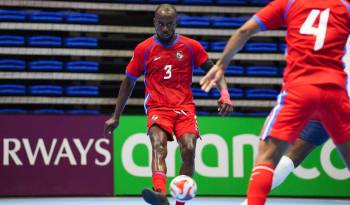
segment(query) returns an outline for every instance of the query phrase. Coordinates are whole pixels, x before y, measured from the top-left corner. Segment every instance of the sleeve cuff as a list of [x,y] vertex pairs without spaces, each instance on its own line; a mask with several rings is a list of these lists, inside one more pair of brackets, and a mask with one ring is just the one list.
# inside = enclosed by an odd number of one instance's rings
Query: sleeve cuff
[[139,78],[127,72],[125,74],[127,78],[128,78],[133,81],[135,81]]
[[266,29],[266,27],[259,17],[256,15],[254,15],[253,18],[258,24],[260,28],[261,31],[265,31]]

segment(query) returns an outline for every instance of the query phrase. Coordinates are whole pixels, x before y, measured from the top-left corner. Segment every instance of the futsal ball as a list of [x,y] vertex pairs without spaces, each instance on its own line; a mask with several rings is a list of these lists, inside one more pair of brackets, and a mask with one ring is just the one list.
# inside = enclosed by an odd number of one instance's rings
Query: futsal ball
[[191,177],[184,175],[180,175],[176,177],[170,182],[170,192],[173,198],[178,201],[183,202],[185,202],[194,198],[197,190],[197,186],[195,182]]

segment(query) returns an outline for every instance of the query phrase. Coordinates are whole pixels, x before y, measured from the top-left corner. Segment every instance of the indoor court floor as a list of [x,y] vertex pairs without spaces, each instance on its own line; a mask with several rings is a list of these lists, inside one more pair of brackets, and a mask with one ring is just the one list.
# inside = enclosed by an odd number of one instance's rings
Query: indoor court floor
[[[147,205],[141,197],[75,197],[69,197],[65,198],[61,197],[54,197],[50,198],[4,198],[0,199],[0,205]],[[270,198],[267,203],[267,205],[330,205],[350,205],[350,199],[312,199],[290,198]],[[242,197],[198,197],[185,204],[188,205],[239,205],[243,201]],[[174,205],[175,203],[170,197],[169,199],[171,205]]]

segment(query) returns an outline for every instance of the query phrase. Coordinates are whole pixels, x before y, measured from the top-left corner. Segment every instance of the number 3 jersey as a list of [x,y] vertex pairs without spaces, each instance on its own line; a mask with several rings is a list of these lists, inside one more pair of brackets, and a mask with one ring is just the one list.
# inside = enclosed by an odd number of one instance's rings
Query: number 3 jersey
[[194,105],[191,87],[192,81],[192,69],[197,68],[201,65],[208,59],[208,55],[199,42],[181,35],[176,35],[176,39],[171,44],[167,45],[162,44],[155,35],[138,44],[134,51],[134,55],[127,67],[126,74],[129,79],[135,80],[143,74],[145,78],[145,109],[146,113],[149,108],[188,110],[194,112]]
[[346,42],[350,32],[350,4],[344,0],[275,0],[255,14],[253,18],[259,23],[261,30],[272,29],[276,29],[287,26],[286,41],[287,45],[286,52],[286,68],[284,72],[284,89],[292,86],[306,84],[335,84],[344,87],[346,84],[346,76],[342,59],[346,52]]

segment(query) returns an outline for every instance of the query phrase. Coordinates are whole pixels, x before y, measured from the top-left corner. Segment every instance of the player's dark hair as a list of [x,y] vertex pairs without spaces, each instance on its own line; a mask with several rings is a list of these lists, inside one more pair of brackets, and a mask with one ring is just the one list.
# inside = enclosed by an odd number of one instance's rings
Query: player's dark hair
[[163,11],[165,13],[172,13],[176,14],[176,10],[175,6],[174,6],[170,4],[160,4],[157,8],[156,7],[155,14],[161,11]]

